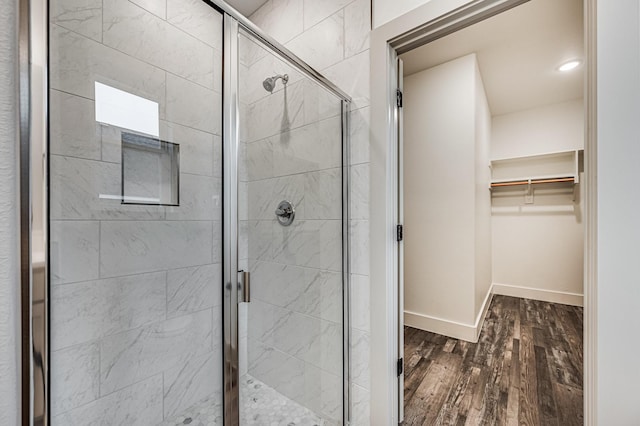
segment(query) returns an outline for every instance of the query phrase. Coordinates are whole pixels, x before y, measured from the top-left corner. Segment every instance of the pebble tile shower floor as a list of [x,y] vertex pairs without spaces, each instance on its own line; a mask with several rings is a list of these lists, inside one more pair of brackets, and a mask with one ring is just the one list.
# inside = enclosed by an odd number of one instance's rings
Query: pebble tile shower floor
[[[328,426],[328,423],[308,409],[287,398],[255,378],[245,375],[241,380],[241,387],[240,391],[241,397],[245,400],[240,421],[241,425],[270,426]],[[215,401],[205,400],[195,405],[180,415],[164,421],[161,426],[215,426],[223,424],[221,414],[220,402],[217,397]]]

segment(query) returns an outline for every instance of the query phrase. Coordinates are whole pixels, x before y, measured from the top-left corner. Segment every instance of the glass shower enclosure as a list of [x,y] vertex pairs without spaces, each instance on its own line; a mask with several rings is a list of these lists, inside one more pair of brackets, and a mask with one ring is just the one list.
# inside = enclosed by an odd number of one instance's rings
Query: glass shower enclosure
[[42,397],[42,424],[65,425],[194,425],[346,424],[348,417],[348,127],[349,97],[220,1],[184,0],[119,0],[99,1],[49,0],[48,175],[48,299],[46,376]]

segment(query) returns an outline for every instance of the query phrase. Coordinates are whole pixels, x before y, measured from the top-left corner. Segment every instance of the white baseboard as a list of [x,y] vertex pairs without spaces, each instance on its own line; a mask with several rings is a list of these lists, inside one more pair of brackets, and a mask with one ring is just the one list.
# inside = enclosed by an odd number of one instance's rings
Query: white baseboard
[[563,304],[575,306],[583,306],[583,295],[574,293],[556,291],[503,284],[494,283],[492,286],[492,290],[494,294],[537,300],[547,302]]
[[491,286],[488,292],[483,303],[483,306],[478,315],[475,325],[476,334],[474,342],[478,341],[481,331],[493,297],[493,291]]
[[478,315],[474,324],[467,324],[444,319],[405,310],[404,315],[404,325],[462,340],[474,343],[477,343],[493,294],[490,288],[483,302],[483,306]]

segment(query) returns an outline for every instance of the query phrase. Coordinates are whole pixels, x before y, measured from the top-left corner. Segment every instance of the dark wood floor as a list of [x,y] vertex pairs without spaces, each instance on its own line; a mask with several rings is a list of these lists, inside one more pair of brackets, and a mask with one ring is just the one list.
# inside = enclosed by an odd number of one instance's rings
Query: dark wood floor
[[583,372],[582,352],[583,313],[582,308],[503,296],[494,296],[478,342],[471,343],[408,327],[405,328],[405,425],[583,425]]

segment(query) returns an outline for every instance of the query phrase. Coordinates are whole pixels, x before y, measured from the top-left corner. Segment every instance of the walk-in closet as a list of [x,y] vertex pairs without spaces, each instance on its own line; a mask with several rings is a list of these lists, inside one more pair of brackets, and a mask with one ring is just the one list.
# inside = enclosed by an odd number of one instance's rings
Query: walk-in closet
[[566,424],[582,424],[583,362],[582,350],[584,241],[583,187],[584,137],[583,9],[581,1],[534,0],[400,55],[403,79],[402,136],[400,159],[403,226],[403,250],[400,266],[404,287],[404,424]]

